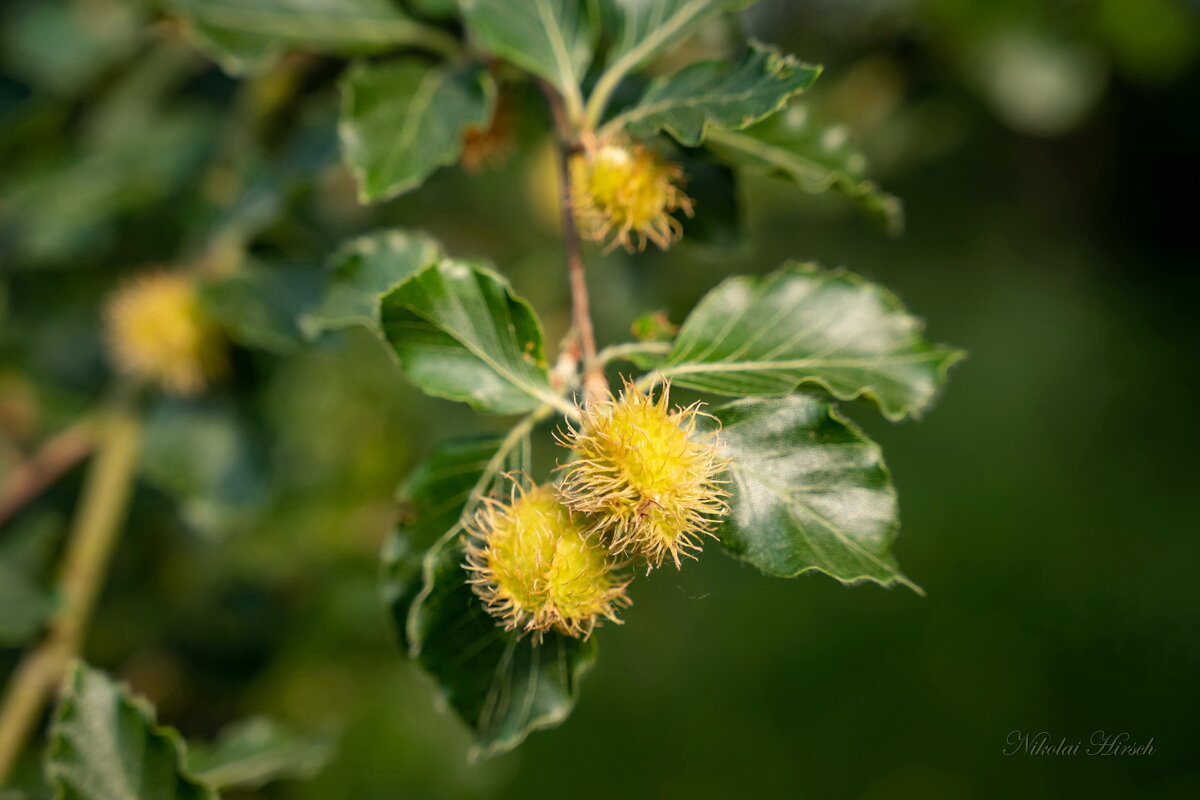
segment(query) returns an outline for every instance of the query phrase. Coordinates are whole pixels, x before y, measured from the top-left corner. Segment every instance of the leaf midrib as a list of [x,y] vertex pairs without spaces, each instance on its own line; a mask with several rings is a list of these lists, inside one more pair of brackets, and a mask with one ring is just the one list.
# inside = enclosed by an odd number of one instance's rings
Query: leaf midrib
[[816,161],[804,158],[779,146],[763,142],[744,133],[717,129],[709,132],[710,140],[758,157],[768,164],[789,173],[803,177],[814,192],[825,191],[837,183],[839,179],[854,182],[854,178],[843,170],[823,165]]
[[[846,534],[840,527],[815,510],[812,506],[802,502],[798,497],[794,497],[788,490],[735,463],[730,469],[759,484],[788,505],[800,509],[827,529],[846,548],[856,552],[867,561],[875,564],[889,575],[889,579],[902,582],[906,581],[896,568],[883,561]],[[816,550],[821,549],[814,546],[810,533],[796,520],[798,531],[808,545]],[[894,534],[894,525],[890,533]]]
[[701,362],[686,362],[662,367],[659,371],[664,376],[683,374],[711,372],[765,372],[812,367],[835,368],[872,367],[893,363],[918,363],[928,360],[940,360],[945,354],[937,350],[926,353],[909,353],[868,358],[827,360],[823,359],[802,359],[771,361]]

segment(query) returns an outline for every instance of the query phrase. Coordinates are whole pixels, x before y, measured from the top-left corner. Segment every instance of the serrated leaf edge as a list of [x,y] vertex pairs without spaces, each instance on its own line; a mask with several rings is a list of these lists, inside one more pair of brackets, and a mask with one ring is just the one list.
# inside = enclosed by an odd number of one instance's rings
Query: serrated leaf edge
[[[876,386],[869,385],[855,392],[843,393],[837,392],[823,379],[816,377],[805,378],[797,382],[789,392],[755,394],[762,397],[785,396],[805,386],[814,386],[835,399],[843,401],[870,400],[885,418],[894,423],[906,418],[917,420],[934,404],[953,365],[967,357],[967,351],[931,344],[930,361],[939,360],[937,375],[941,384],[920,407],[890,410],[883,401]],[[825,269],[814,262],[789,261],[768,275],[736,275],[725,279],[706,294],[705,298],[734,283],[746,283],[757,289],[766,279],[784,271],[793,271],[800,276],[817,274],[831,279],[842,278],[856,285],[877,291],[888,310],[898,312],[912,323],[912,333],[917,336],[925,330],[924,320],[910,313],[899,298],[885,286],[844,268]],[[738,371],[733,369],[700,369],[704,364],[700,361],[695,370],[673,370],[669,360],[657,370],[662,377],[669,378],[690,372],[723,371]],[[782,362],[762,362],[765,369],[777,368]],[[744,370],[746,365],[760,362],[733,362]],[[730,394],[713,390],[713,394]],[[681,328],[688,323],[684,319]]]

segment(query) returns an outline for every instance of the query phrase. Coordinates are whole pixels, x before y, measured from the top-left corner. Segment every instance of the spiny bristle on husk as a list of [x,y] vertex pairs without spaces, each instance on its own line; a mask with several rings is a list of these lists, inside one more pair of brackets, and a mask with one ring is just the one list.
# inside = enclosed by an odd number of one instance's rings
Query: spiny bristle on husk
[[579,518],[560,503],[552,486],[542,486],[526,491],[515,489],[508,504],[489,498],[468,525],[465,568],[471,573],[470,584],[487,609],[505,629],[530,633],[537,644],[547,631],[554,630],[565,635],[586,639],[603,618],[620,625],[616,610],[630,604],[619,567],[602,543],[585,531]]
[[572,158],[570,165],[573,205],[583,236],[601,243],[611,238],[610,249],[620,245],[630,252],[644,249],[648,240],[664,251],[682,236],[682,224],[674,215],[677,211],[691,217],[694,204],[681,188],[684,175],[679,165],[663,159],[643,145],[616,140],[594,144]]
[[701,403],[671,410],[667,385],[656,400],[627,383],[618,398],[588,404],[578,428],[570,427],[559,443],[573,450],[577,458],[563,466],[560,496],[568,507],[593,519],[592,529],[602,535],[615,553],[633,553],[645,560],[648,572],[668,558],[679,568],[681,556],[695,557],[704,536],[712,536],[716,522],[728,512],[721,477],[727,465],[717,446],[718,433],[696,436],[696,425]]
[[106,309],[106,338],[112,361],[121,372],[159,385],[170,393],[188,395],[200,392],[212,378],[220,376],[227,368],[225,341],[218,326],[203,310],[195,280],[185,273],[164,271],[138,276],[121,285],[108,301]]

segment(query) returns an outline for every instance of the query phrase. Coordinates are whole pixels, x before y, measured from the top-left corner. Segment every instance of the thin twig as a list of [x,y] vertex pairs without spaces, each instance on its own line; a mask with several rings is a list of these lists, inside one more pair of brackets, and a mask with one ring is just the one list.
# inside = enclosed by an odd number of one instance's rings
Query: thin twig
[[15,467],[9,474],[0,490],[0,526],[4,525],[7,521],[77,464],[91,451],[95,443],[95,420],[86,417],[49,439],[35,454]]
[[11,676],[0,709],[0,785],[4,784],[49,695],[54,691],[71,661],[78,655],[84,635],[108,568],[129,501],[141,432],[130,391],[119,391],[97,423],[97,454],[90,467],[60,568],[59,583],[61,606],[41,644],[26,654]]
[[547,82],[539,82],[549,106],[558,142],[560,197],[563,236],[572,304],[572,318],[581,353],[584,373],[583,381],[585,401],[606,395],[608,388],[602,366],[598,360],[595,336],[589,306],[589,296],[583,259],[582,244],[575,218],[570,171],[571,159],[579,150],[578,140],[569,122],[561,95]]

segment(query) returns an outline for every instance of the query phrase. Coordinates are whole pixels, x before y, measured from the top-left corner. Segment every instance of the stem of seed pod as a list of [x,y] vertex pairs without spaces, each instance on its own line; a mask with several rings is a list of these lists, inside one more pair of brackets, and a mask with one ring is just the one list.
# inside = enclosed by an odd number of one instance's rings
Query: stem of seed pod
[[582,357],[584,398],[585,402],[604,397],[609,391],[601,362],[597,358],[596,341],[590,313],[588,291],[582,251],[582,244],[575,218],[570,171],[571,158],[578,150],[579,144],[568,118],[561,95],[548,83],[540,82],[541,89],[546,97],[554,125],[558,146],[561,214],[564,244],[572,304],[572,319]]

